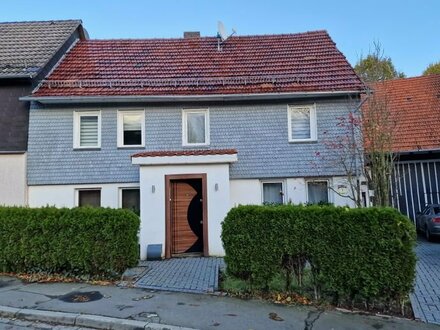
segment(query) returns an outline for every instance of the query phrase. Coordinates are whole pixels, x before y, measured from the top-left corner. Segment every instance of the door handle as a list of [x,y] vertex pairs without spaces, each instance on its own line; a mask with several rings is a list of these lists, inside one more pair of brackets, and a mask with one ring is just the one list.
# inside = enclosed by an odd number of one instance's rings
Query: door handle
[[203,220],[202,221],[201,219],[200,224],[203,224]]

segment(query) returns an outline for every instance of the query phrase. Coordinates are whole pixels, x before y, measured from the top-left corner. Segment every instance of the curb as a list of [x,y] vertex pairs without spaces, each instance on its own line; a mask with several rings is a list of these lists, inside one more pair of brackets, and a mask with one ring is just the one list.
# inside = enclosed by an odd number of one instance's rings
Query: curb
[[195,330],[191,328],[141,321],[126,319],[116,318],[98,315],[49,311],[45,310],[25,309],[3,306],[0,305],[0,317],[21,319],[29,321],[38,321],[46,323],[53,323],[71,326],[79,326],[97,329],[105,329],[138,330],[142,329],[149,330]]

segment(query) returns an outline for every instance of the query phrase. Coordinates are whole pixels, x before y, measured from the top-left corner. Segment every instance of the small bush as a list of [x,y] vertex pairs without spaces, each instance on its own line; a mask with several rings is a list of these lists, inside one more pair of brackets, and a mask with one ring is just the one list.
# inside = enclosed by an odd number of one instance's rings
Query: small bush
[[254,288],[266,289],[273,278],[281,274],[285,277],[286,289],[288,291],[292,278],[296,279],[297,285],[301,286],[306,267],[308,276],[312,278],[312,290],[316,299],[320,299],[324,292],[335,303],[362,299],[366,304],[376,301],[387,302],[404,300],[413,287],[416,258],[413,249],[415,242],[415,230],[408,218],[391,208],[375,208],[353,209],[329,206],[302,206],[283,205],[279,206],[239,206],[230,211],[223,223],[222,238],[226,254],[227,273],[250,282]]
[[0,271],[21,273],[28,272],[62,273],[72,275],[81,275],[105,277],[114,276],[122,272],[128,267],[135,265],[138,259],[138,241],[137,236],[140,222],[138,217],[130,211],[121,209],[91,208],[58,209],[53,207],[38,208],[0,207]]

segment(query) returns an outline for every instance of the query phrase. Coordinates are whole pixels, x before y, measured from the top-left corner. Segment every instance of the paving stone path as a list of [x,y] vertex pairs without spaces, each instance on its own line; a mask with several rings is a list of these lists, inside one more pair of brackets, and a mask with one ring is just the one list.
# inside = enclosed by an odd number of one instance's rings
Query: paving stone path
[[416,278],[414,292],[410,297],[415,317],[416,318],[429,323],[440,324],[440,242],[428,242],[423,239],[419,239],[416,249],[418,260],[416,270]]
[[175,258],[158,261],[149,261],[143,262],[143,266],[147,266],[148,272],[135,282],[136,287],[160,290],[195,293],[210,293],[218,290],[218,278],[219,270],[225,266],[223,258],[209,258],[199,257],[197,258]]

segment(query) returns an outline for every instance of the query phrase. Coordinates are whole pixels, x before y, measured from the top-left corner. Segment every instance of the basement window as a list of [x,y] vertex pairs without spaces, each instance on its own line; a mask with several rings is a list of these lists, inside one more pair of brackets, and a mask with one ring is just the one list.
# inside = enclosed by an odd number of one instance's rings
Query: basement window
[[138,215],[140,215],[140,189],[138,188],[121,188],[121,207],[127,209],[129,209]]
[[316,180],[307,182],[307,199],[308,203],[313,204],[328,203],[329,201],[329,194],[328,181],[324,180],[320,181],[314,181]]
[[101,205],[101,190],[99,189],[80,189],[82,190],[77,190],[78,198],[77,198],[79,207],[89,206],[90,207],[100,207]]
[[262,200],[263,204],[268,205],[272,205],[283,204],[284,200],[284,185],[282,181],[272,181],[268,182],[262,182]]

